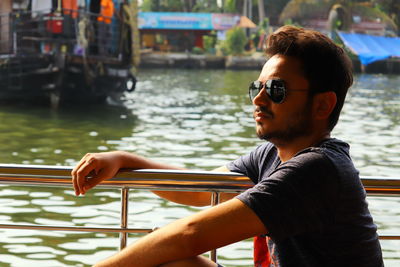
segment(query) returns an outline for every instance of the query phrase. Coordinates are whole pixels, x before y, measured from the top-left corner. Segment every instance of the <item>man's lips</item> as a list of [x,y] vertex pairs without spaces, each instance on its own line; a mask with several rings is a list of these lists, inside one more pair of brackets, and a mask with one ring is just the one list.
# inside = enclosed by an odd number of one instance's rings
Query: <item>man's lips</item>
[[254,111],[253,116],[256,122],[259,122],[263,120],[264,119],[268,119],[273,118],[273,113],[269,111],[262,107],[256,107],[256,109]]

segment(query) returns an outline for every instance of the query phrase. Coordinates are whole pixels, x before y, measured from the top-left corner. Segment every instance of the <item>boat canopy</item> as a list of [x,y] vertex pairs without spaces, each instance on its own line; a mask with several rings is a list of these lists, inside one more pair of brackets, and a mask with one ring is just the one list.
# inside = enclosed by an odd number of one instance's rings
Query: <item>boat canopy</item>
[[367,65],[376,61],[386,59],[392,57],[400,57],[400,37],[395,37],[375,36],[366,34],[352,33],[338,32],[338,34],[344,43],[346,47],[350,49],[353,53],[357,55],[363,65]]

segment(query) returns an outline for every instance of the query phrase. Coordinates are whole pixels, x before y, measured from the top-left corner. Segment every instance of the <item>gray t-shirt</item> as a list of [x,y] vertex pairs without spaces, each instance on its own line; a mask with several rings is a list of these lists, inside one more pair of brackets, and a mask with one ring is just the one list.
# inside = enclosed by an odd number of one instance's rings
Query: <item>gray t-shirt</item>
[[337,139],[326,139],[317,146],[302,150],[287,162],[281,163],[278,157],[276,148],[270,143],[266,143],[258,147],[248,155],[243,156],[227,165],[228,169],[233,172],[237,172],[247,176],[255,183],[254,187],[244,192],[237,197],[254,211],[266,227],[270,239],[268,246],[275,266],[370,266],[376,267],[383,266],[381,249],[376,231],[377,227],[373,222],[366,200],[366,194],[349,154],[349,145]]

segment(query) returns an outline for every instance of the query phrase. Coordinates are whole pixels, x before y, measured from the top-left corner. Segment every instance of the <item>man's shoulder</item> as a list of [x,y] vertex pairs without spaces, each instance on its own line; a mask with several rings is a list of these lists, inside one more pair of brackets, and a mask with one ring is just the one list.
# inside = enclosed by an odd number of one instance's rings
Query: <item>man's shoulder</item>
[[310,147],[301,151],[292,158],[286,167],[298,169],[302,173],[312,174],[317,176],[321,174],[338,177],[351,177],[358,178],[358,172],[353,163],[349,153],[349,146],[347,143],[337,139],[329,139],[325,140],[317,146]]
[[261,144],[251,151],[249,155],[253,158],[255,162],[262,163],[266,161],[274,161],[277,156],[277,150],[275,146],[271,143],[270,142],[266,142]]
[[275,149],[276,149],[274,145],[270,142],[263,142],[263,143],[257,146],[253,151],[269,151]]
[[290,168],[294,170],[298,169],[305,171],[309,170],[314,173],[327,171],[328,172],[334,171],[339,161],[342,163],[345,161],[351,162],[349,154],[349,148],[348,144],[344,142],[337,139],[326,139],[316,146],[312,146],[302,150],[293,157],[288,161],[280,165],[285,168]]
[[351,161],[350,154],[349,150],[350,148],[349,144],[345,142],[338,139],[330,138],[322,141],[318,144],[314,146],[309,147],[297,153],[294,157],[294,159],[299,159],[320,160],[324,160],[329,159],[335,161],[336,158],[346,158]]

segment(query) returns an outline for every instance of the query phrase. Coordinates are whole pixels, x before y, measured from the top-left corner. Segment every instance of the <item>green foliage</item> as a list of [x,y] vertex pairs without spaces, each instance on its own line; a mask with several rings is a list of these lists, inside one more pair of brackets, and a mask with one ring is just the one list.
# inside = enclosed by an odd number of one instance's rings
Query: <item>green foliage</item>
[[383,22],[391,27],[391,29],[397,30],[397,26],[394,19],[390,18],[388,14],[377,7],[373,7],[362,5],[354,5],[353,8],[353,12],[356,12],[361,15],[361,16],[375,19],[379,19]]
[[302,27],[301,26],[299,23],[295,22],[290,18],[288,19],[286,19],[283,24],[286,25],[290,25],[298,27]]
[[271,19],[272,24],[276,24],[282,11],[288,3],[291,0],[273,0],[275,1],[268,0],[264,0],[264,5],[265,13],[266,17],[272,18]]
[[220,8],[219,8],[216,0],[197,0],[195,5],[192,10],[192,12],[196,12],[213,13],[217,13],[221,12]]
[[226,46],[229,53],[230,54],[235,55],[239,55],[243,53],[244,52],[244,48],[247,42],[247,38],[245,33],[243,29],[238,27],[235,27],[227,31],[226,41]]
[[143,0],[142,4],[140,8],[142,12],[147,12],[154,11],[153,2],[152,0]]
[[264,18],[264,20],[259,23],[259,30],[264,31],[266,31],[268,29],[270,25],[269,18]]
[[192,51],[190,51],[194,54],[204,54],[204,50],[202,48],[198,47],[193,47]]
[[295,21],[299,21],[316,17],[326,15],[332,5],[336,1],[332,0],[293,0],[289,2],[281,12],[279,20],[282,22],[288,21],[288,19]]
[[203,43],[205,51],[209,53],[213,53],[215,52],[215,48],[217,41],[217,39],[215,35],[205,35],[207,36],[203,36]]
[[217,55],[221,55],[225,56],[229,55],[229,51],[227,50],[229,50],[225,41],[218,41],[215,48],[216,49],[216,53]]
[[[141,7],[141,11],[146,12],[154,11],[155,12],[198,12],[213,13],[217,13],[222,12],[218,5],[216,0],[201,0],[193,1],[191,5],[188,1],[176,0],[143,0]],[[193,5],[194,2],[194,7]]]
[[241,13],[237,8],[236,0],[225,0],[224,6],[223,8],[225,13]]
[[161,0],[160,3],[160,11],[169,12],[176,12],[183,11],[183,7],[182,2],[181,0]]
[[181,0],[143,0],[141,7],[142,12],[152,12],[150,11],[157,12],[179,12],[183,11],[183,7],[182,2]]

